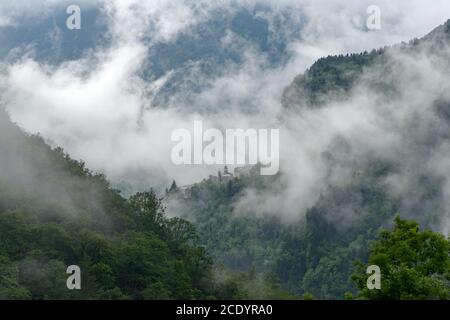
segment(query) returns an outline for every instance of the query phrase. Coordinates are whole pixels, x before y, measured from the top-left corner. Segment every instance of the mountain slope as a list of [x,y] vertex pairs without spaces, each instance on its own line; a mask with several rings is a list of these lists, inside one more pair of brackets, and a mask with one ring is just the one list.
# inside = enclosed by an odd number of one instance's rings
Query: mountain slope
[[[283,172],[272,178],[255,176],[241,177],[226,181],[207,180],[191,187],[188,197],[176,196],[172,204],[199,228],[200,239],[214,259],[233,269],[246,270],[254,268],[260,272],[273,272],[279,279],[283,287],[299,295],[311,293],[316,297],[341,300],[346,292],[356,292],[350,279],[354,269],[353,260],[367,260],[371,243],[378,238],[379,230],[391,226],[396,214],[415,220],[423,227],[444,232],[448,229],[449,209],[446,197],[449,191],[446,166],[450,137],[449,98],[445,89],[450,80],[445,72],[450,66],[449,33],[450,25],[449,21],[423,38],[409,43],[361,54],[323,58],[316,62],[304,75],[300,75],[285,92],[284,103],[289,125],[295,127],[299,122],[320,117],[328,119],[327,112],[338,112],[340,107],[348,117],[349,108],[366,111],[371,125],[380,121],[381,128],[373,138],[376,148],[366,148],[371,138],[357,132],[363,146],[339,132],[322,149],[318,160],[323,162],[326,173],[317,201],[307,210],[298,209],[295,215],[297,220],[282,221],[282,204],[267,209],[268,213],[263,215],[254,208],[243,208],[239,205],[250,193],[263,203],[266,197],[290,191],[285,184],[292,172]],[[400,142],[390,148],[385,145],[394,136]],[[415,102],[413,93],[423,98]],[[430,88],[425,88],[422,83],[431,83]],[[432,90],[442,84],[443,90]],[[344,173],[347,179],[339,179]]]
[[[160,200],[151,192],[137,194],[128,200],[121,197],[119,193],[111,188],[103,176],[93,174],[80,162],[72,160],[59,149],[51,150],[40,137],[27,135],[9,121],[8,116],[1,110],[0,115],[0,299],[93,299],[144,299],[181,299],[212,298],[216,293],[212,278],[211,261],[202,248],[196,245],[196,235],[192,225],[180,219],[166,219]],[[66,286],[66,270],[69,265],[78,265],[81,269],[82,290],[68,290]]]
[[303,74],[298,75],[289,87],[285,89],[283,96],[282,102],[285,108],[297,108],[301,106],[317,107],[322,105],[331,100],[344,99],[349,92],[357,82],[362,80],[361,77],[368,68],[375,66],[382,66],[386,64],[387,55],[394,54],[398,51],[401,53],[413,54],[420,51],[425,51],[433,55],[441,53],[447,48],[450,42],[450,19],[445,24],[438,27],[422,38],[411,40],[408,44],[404,43],[391,47],[387,47],[369,52],[326,57],[320,59],[316,62]]

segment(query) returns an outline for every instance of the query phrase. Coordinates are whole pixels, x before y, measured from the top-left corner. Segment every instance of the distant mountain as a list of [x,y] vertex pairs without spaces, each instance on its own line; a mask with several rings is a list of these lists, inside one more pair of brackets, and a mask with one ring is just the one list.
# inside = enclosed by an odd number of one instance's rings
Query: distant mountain
[[331,99],[339,100],[344,99],[355,83],[359,81],[362,74],[366,69],[372,66],[377,65],[383,66],[387,54],[395,54],[396,49],[403,53],[412,54],[425,50],[431,55],[444,54],[441,49],[446,48],[450,45],[450,19],[443,25],[438,27],[423,38],[411,40],[408,44],[404,43],[391,47],[387,47],[369,52],[326,57],[320,59],[316,62],[303,74],[298,75],[289,87],[285,89],[282,102],[285,108],[317,107],[322,105]]
[[[261,197],[285,192],[284,178],[291,173],[282,171],[278,176],[266,177],[251,175],[224,181],[210,179],[194,185],[177,196],[171,195],[169,201],[176,212],[197,225],[201,242],[215,259],[233,269],[242,270],[254,269],[258,272],[273,272],[280,280],[283,287],[298,295],[312,294],[316,297],[341,300],[346,292],[355,292],[350,277],[354,269],[353,260],[367,260],[371,244],[378,238],[379,230],[390,225],[397,214],[416,220],[425,228],[442,229],[448,221],[445,178],[431,169],[432,157],[444,157],[440,161],[446,162],[445,154],[437,153],[450,142],[450,103],[444,96],[430,96],[423,107],[424,116],[412,110],[410,122],[394,124],[402,132],[397,132],[403,139],[402,149],[393,151],[394,156],[388,157],[383,150],[362,152],[344,137],[337,134],[321,154],[327,175],[316,203],[304,212],[298,209],[299,222],[284,223],[277,217],[283,215],[282,206],[266,209],[273,211],[266,215],[251,208],[242,213],[237,203],[248,195],[248,190]],[[286,115],[316,110],[326,103],[343,102],[351,98],[353,88],[365,83],[382,98],[378,103],[395,108],[398,102],[407,110],[412,102],[407,94],[421,90],[414,81],[428,75],[411,73],[397,74],[393,71],[400,64],[396,59],[408,57],[414,62],[423,55],[445,71],[450,65],[450,21],[437,28],[425,37],[391,47],[358,54],[335,56],[320,59],[286,89],[283,101]],[[408,175],[407,188],[401,192],[393,192],[388,181],[403,174]],[[333,180],[333,175],[338,174],[342,167],[349,172],[349,181],[341,184]],[[397,89],[400,85],[406,86],[400,95]],[[370,107],[359,103],[358,108]]]
[[[293,41],[301,39],[301,26],[288,8],[277,12],[263,5],[257,5],[251,10],[236,4],[226,9],[216,8],[211,12],[206,20],[187,28],[168,41],[153,39],[149,36],[143,38],[148,48],[148,56],[141,70],[141,75],[145,80],[152,81],[168,77],[162,86],[153,95],[153,106],[166,107],[172,104],[191,105],[197,95],[207,89],[219,77],[244,66],[246,50],[252,50],[258,55],[265,57],[267,61],[266,68],[275,68],[287,62],[292,57],[287,45]],[[63,6],[57,6],[51,14],[33,19],[21,18],[18,24],[12,26],[0,27],[0,61],[14,62],[25,55],[35,59],[52,65],[78,59],[90,52],[107,49],[112,43],[107,17],[101,7],[84,10],[82,30],[67,30],[66,25],[67,15]],[[384,52],[401,49],[406,51],[412,48],[425,46],[429,43],[435,43],[429,50],[434,50],[444,43],[448,43],[449,31],[449,21],[419,40],[415,39],[406,44],[360,53],[326,57],[318,60],[303,74],[299,75],[285,91],[283,97],[283,105],[288,108],[300,105],[319,106],[330,96],[338,97],[346,94],[364,70],[382,59]],[[295,28],[286,28],[285,25],[297,23]]]
[[53,65],[80,58],[90,50],[107,46],[110,44],[109,32],[107,22],[107,17],[102,14],[101,8],[91,8],[82,11],[82,25],[80,30],[69,30],[66,25],[66,21],[69,16],[66,12],[67,6],[59,5],[55,5],[52,11],[42,16],[22,16],[18,17],[14,24],[0,27],[0,61],[13,62],[25,56],[32,58],[40,62],[44,62]]
[[[149,55],[142,75],[144,79],[155,80],[170,74],[170,76],[154,98],[153,102],[155,106],[166,107],[169,103],[194,106],[195,97],[200,93],[210,88],[215,79],[245,67],[246,63],[246,56],[249,50],[256,55],[265,58],[267,62],[265,68],[275,68],[287,62],[291,56],[287,46],[292,40],[300,38],[301,25],[296,28],[285,28],[286,24],[293,23],[291,13],[287,10],[274,13],[267,7],[259,5],[252,10],[235,5],[230,8],[219,8],[210,13],[207,20],[187,29],[178,34],[174,40],[167,42],[159,42],[149,45]],[[208,106],[215,110],[218,106]]]
[[[139,193],[127,199],[111,187],[104,176],[93,173],[81,162],[73,160],[60,149],[52,149],[40,137],[26,135],[0,110],[0,298],[59,299],[63,298],[144,299],[232,299],[249,297],[248,292],[258,291],[256,297],[292,297],[284,289],[295,295],[313,295],[319,298],[342,299],[345,293],[356,292],[350,277],[354,270],[353,259],[367,261],[371,244],[378,238],[380,229],[390,226],[396,214],[417,220],[422,226],[436,229],[448,216],[446,178],[432,171],[435,165],[429,158],[446,155],[445,148],[450,139],[450,101],[444,96],[430,97],[432,121],[426,123],[418,114],[402,133],[406,146],[391,158],[376,152],[359,153],[344,137],[336,136],[317,158],[324,163],[326,177],[316,203],[306,210],[292,208],[300,219],[286,224],[278,218],[275,205],[273,215],[262,216],[259,212],[240,212],[236,205],[250,189],[257,195],[284,192],[286,171],[272,177],[253,175],[233,178],[205,180],[186,189],[174,187],[167,197],[170,210],[184,219],[165,217],[163,202],[152,192]],[[291,16],[288,11],[271,18],[270,28],[267,8],[258,6],[252,10],[237,7],[230,11],[217,10],[208,20],[189,28],[170,41],[146,39],[150,51],[140,76],[150,81],[170,77],[154,98],[154,106],[166,107],[180,99],[187,105],[215,79],[233,68],[245,67],[244,52],[250,47],[267,60],[266,68],[273,68],[284,64],[289,58],[288,39],[300,37],[298,33],[284,34],[283,22]],[[286,89],[283,98],[284,114],[323,107],[327,102],[342,102],[351,97],[354,88],[366,82],[387,101],[395,95],[399,80],[392,76],[393,58],[402,54],[414,58],[421,53],[444,62],[441,67],[447,67],[449,60],[450,20],[423,38],[395,46],[357,54],[332,56],[320,59]],[[66,16],[63,11],[55,16],[13,27],[0,28],[0,55],[3,61],[14,61],[27,53],[39,61],[55,65],[81,57],[89,51],[110,46],[108,28],[99,11],[93,9],[85,23],[89,26],[79,31],[64,30]],[[82,292],[67,291],[65,268],[70,264],[80,265],[87,284]],[[401,183],[410,187],[405,193],[391,192],[386,181],[407,171],[409,180]],[[333,175],[342,167],[348,171],[349,180],[344,184],[336,184]],[[210,255],[217,265],[225,265],[215,270]],[[408,91],[418,91],[422,88],[412,86]]]
[[[288,8],[274,12],[268,6],[256,5],[252,10],[238,4],[234,4],[229,7],[212,9],[205,20],[186,28],[170,40],[154,39],[149,32],[143,35],[143,43],[147,46],[148,55],[140,74],[146,81],[154,81],[169,76],[161,88],[153,94],[153,106],[166,107],[172,102],[184,105],[191,105],[197,94],[209,88],[214,79],[244,66],[246,55],[249,50],[267,60],[266,68],[274,68],[287,62],[291,54],[287,46],[292,40],[300,38],[301,24],[293,28],[287,27],[297,22]],[[25,55],[38,61],[54,65],[80,58],[92,51],[107,50],[112,44],[112,40],[107,17],[101,7],[82,10],[82,30],[68,30],[66,26],[67,15],[63,6],[57,6],[49,15],[30,19],[22,18],[17,25],[0,27],[0,60],[14,62]]]

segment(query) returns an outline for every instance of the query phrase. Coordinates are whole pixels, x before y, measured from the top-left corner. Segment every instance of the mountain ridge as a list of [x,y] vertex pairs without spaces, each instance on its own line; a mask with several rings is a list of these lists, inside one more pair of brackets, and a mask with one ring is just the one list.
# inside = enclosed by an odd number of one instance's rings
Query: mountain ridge
[[442,50],[442,48],[450,44],[450,18],[444,24],[437,27],[421,38],[410,40],[409,43],[402,43],[373,50],[369,52],[335,55],[331,55],[325,58],[321,58],[317,61],[303,73],[298,75],[288,87],[284,90],[282,98],[282,104],[285,109],[293,109],[303,106],[312,108],[321,106],[331,99],[342,99],[350,90],[360,77],[365,69],[377,63],[385,54],[394,50],[409,51],[418,48],[425,48],[430,51]]

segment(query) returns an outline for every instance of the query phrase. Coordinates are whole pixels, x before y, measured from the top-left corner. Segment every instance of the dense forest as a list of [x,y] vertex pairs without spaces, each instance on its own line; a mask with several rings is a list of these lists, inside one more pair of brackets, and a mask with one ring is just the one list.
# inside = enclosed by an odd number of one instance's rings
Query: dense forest
[[[354,269],[353,261],[357,259],[367,260],[369,244],[376,239],[380,228],[395,217],[397,210],[394,200],[384,191],[381,178],[383,169],[374,164],[371,172],[355,177],[353,184],[344,190],[331,190],[312,208],[307,213],[303,219],[294,224],[284,223],[275,216],[263,217],[239,215],[233,207],[235,202],[246,188],[255,188],[262,190],[270,187],[275,177],[263,177],[256,175],[235,179],[221,183],[206,181],[192,186],[191,199],[184,199],[181,194],[170,196],[170,200],[184,203],[180,212],[197,226],[201,242],[217,261],[234,270],[246,271],[254,268],[261,273],[274,273],[285,288],[300,296],[307,294],[322,298],[343,298],[346,292],[355,293],[356,288],[349,279]],[[360,203],[362,212],[357,221],[348,227],[340,227],[330,218],[349,203]]]
[[[40,137],[24,134],[2,111],[0,119],[0,165],[0,299],[256,299],[342,298],[347,297],[364,299],[447,298],[449,293],[449,241],[437,233],[429,231],[419,232],[417,223],[397,219],[394,231],[384,231],[378,237],[378,226],[395,213],[395,206],[386,206],[382,191],[376,188],[376,179],[370,180],[365,187],[367,206],[371,208],[356,226],[346,230],[338,230],[326,218],[326,208],[318,206],[310,210],[303,222],[290,227],[273,218],[268,219],[234,216],[229,207],[232,199],[247,186],[268,188],[276,177],[247,176],[222,183],[207,181],[193,186],[190,200],[186,200],[175,184],[169,192],[168,199],[183,201],[195,216],[195,225],[183,219],[165,217],[163,201],[151,191],[136,194],[126,199],[110,186],[104,176],[91,173],[82,162],[71,160],[60,148],[52,149]],[[365,289],[365,263],[353,264],[358,259],[390,268],[401,265],[405,269],[389,271],[394,284],[377,295]],[[66,270],[69,265],[79,265],[82,273],[82,290],[68,290],[66,286],[67,275]],[[392,296],[392,290],[405,285],[404,277],[409,277],[412,288],[402,288],[398,296]],[[411,281],[420,276],[421,282]]]
[[[211,260],[203,248],[197,244],[195,230],[191,223],[177,218],[169,219],[165,217],[161,201],[152,191],[140,193],[126,199],[110,186],[104,176],[91,173],[82,162],[71,160],[60,148],[52,149],[38,136],[28,136],[10,121],[6,113],[1,112],[0,120],[0,299],[64,299],[68,298],[131,299],[182,299],[231,298],[241,293],[226,280],[215,282]],[[66,270],[69,265],[79,265],[82,273],[82,290],[68,290],[66,286],[67,275]]]
[[302,74],[298,75],[291,84],[285,90],[282,100],[284,107],[288,109],[293,109],[303,106],[311,108],[319,107],[331,100],[345,100],[356,83],[367,82],[371,86],[377,88],[387,96],[395,84],[386,82],[387,80],[368,79],[363,77],[364,71],[372,72],[377,68],[387,75],[394,71],[389,62],[389,57],[404,54],[420,57],[420,53],[425,53],[429,56],[446,56],[448,52],[448,46],[450,42],[450,19],[444,25],[440,26],[421,39],[416,39],[390,47],[386,47],[360,53],[346,54],[325,57],[318,60]]
[[[352,173],[351,181],[342,187],[330,183],[321,193],[319,200],[304,214],[298,209],[298,221],[285,223],[274,214],[265,216],[240,212],[235,206],[249,188],[256,194],[277,193],[286,171],[274,177],[262,177],[255,174],[220,182],[210,179],[191,186],[188,199],[181,194],[169,194],[169,199],[184,217],[194,223],[198,228],[200,241],[217,261],[234,270],[255,270],[261,274],[272,273],[282,287],[299,296],[310,296],[329,299],[341,299],[345,296],[357,296],[360,288],[351,278],[356,269],[354,261],[368,261],[372,244],[379,239],[381,230],[392,227],[396,216],[417,220],[422,227],[435,229],[444,222],[448,213],[441,204],[444,198],[443,181],[417,164],[407,169],[415,172],[411,194],[396,194],[390,191],[387,181],[389,177],[400,172],[408,160],[403,158],[391,159],[372,153],[365,158],[351,159],[351,144],[339,136],[322,155],[323,161],[328,164],[330,175],[341,166],[348,165]],[[285,92],[283,102],[288,116],[305,108],[319,108],[327,102],[345,100],[357,84],[368,81],[372,90],[384,96],[382,102],[396,101],[398,83],[393,74],[398,62],[391,57],[403,55],[415,59],[424,53],[438,61],[449,61],[450,25],[450,20],[425,37],[391,47],[355,54],[332,56],[318,60],[305,74],[299,75]],[[429,129],[424,136],[410,142],[414,151],[423,149],[426,156],[448,139],[449,121],[448,113],[450,102],[435,96],[431,110],[441,119],[444,132],[440,132],[438,127]],[[367,77],[366,73],[384,75],[381,77]],[[408,298],[424,297],[419,294]]]
[[[28,135],[10,121],[7,113],[1,110],[0,118],[0,299],[245,299],[254,298],[293,299],[297,297],[282,289],[278,280],[270,274],[261,275],[252,270],[239,272],[214,263],[209,254],[199,243],[198,234],[193,224],[180,218],[166,218],[163,200],[152,191],[141,192],[126,198],[113,188],[103,175],[91,172],[83,162],[73,160],[60,148],[51,149],[40,136]],[[66,283],[69,276],[66,272],[69,265],[77,265],[81,268],[82,290],[68,290]]]
[[[171,204],[175,203],[181,214],[196,225],[199,232],[199,239],[218,264],[222,264],[228,269],[243,272],[254,272],[264,277],[269,276],[283,288],[299,297],[313,297],[325,299],[342,299],[346,297],[357,297],[365,285],[357,285],[368,276],[361,267],[361,261],[371,261],[371,248],[381,235],[385,237],[384,229],[392,227],[400,206],[400,200],[389,195],[383,184],[383,177],[389,170],[380,163],[373,163],[367,172],[357,174],[351,185],[344,189],[336,188],[328,191],[315,206],[308,211],[305,217],[294,224],[284,222],[274,216],[263,217],[241,215],[234,209],[234,205],[246,188],[256,188],[260,191],[270,187],[278,177],[264,177],[253,175],[220,182],[207,180],[192,186],[187,198],[182,191],[170,189],[167,199]],[[357,206],[361,213],[351,224],[344,226],[335,222],[340,211],[344,210],[350,204]],[[445,254],[437,258],[444,264],[439,273],[448,280],[450,264],[448,243],[442,235],[428,231],[433,236],[444,242],[441,248]],[[435,297],[446,297],[450,292],[449,283],[444,281],[441,286],[444,293]],[[427,298],[417,295],[412,295],[408,298]],[[433,255],[434,251],[430,246],[428,254]],[[421,250],[418,255],[426,254],[427,250]],[[397,217],[396,223],[403,221]],[[417,227],[417,223],[413,223],[413,227]]]
[[[338,186],[329,183],[321,193],[318,201],[305,212],[298,212],[298,220],[288,223],[273,215],[251,215],[238,211],[235,205],[248,189],[261,193],[275,192],[286,172],[270,177],[250,174],[225,180],[208,179],[189,187],[188,194],[174,183],[163,199],[151,190],[126,197],[112,187],[105,176],[90,171],[82,161],[73,160],[60,148],[51,148],[42,137],[26,134],[10,120],[6,112],[0,110],[0,299],[312,299],[448,299],[450,292],[450,275],[449,240],[435,230],[447,213],[441,205],[444,197],[442,180],[419,167],[407,168],[415,172],[413,202],[406,202],[402,195],[392,193],[387,186],[387,177],[399,171],[405,159],[400,158],[395,161],[374,155],[351,163],[351,182]],[[287,112],[296,112],[305,107],[318,108],[331,98],[338,100],[346,98],[358,81],[374,81],[371,85],[389,98],[396,93],[393,83],[363,78],[364,71],[375,65],[382,73],[391,69],[389,55],[401,52],[412,56],[422,50],[439,54],[450,38],[450,21],[424,38],[394,47],[357,54],[336,56],[321,59],[303,75],[298,76],[285,93],[283,101]],[[337,139],[321,157],[331,171],[345,161],[351,148],[345,139]],[[366,286],[366,268],[371,263],[382,268],[384,282],[381,290],[368,290]],[[79,265],[82,273],[82,290],[68,290],[66,268],[71,265]],[[428,154],[449,134],[440,135],[431,129],[420,143],[425,145],[424,152]],[[450,129],[449,101],[436,98],[435,110]],[[356,214],[346,221],[349,209]],[[166,205],[174,215],[166,216]],[[423,146],[416,142],[414,151]]]

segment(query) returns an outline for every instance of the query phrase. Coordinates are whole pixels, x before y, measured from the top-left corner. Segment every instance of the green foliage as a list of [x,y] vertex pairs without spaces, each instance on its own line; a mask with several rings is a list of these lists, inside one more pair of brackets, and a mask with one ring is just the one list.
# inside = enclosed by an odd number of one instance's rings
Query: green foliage
[[237,272],[221,265],[216,267],[214,271],[217,283],[216,297],[227,300],[232,299],[284,300],[296,300],[300,298],[296,295],[291,293],[284,289],[281,284],[277,275],[271,272],[259,273],[253,268],[250,269],[244,272]]
[[[0,173],[0,299],[211,299],[222,295],[220,287],[215,285],[212,270],[212,262],[203,247],[198,245],[196,230],[192,224],[179,218],[168,219],[165,215],[162,202],[153,191],[139,193],[127,199],[111,188],[104,176],[95,174],[88,170],[82,162],[74,161],[59,148],[52,150],[40,137],[24,135],[2,112],[0,118]],[[66,284],[67,277],[66,270],[69,265],[81,266],[82,290],[68,290]],[[230,298],[239,296],[240,289],[236,288]]]
[[304,104],[313,107],[318,107],[331,98],[334,99],[342,99],[350,91],[365,69],[378,62],[384,53],[384,49],[374,50],[370,53],[366,52],[358,54],[331,56],[319,59],[303,74],[296,77],[292,84],[286,89],[283,98],[283,105],[288,108],[295,107]]
[[[367,169],[355,172],[353,181],[344,188],[333,188],[324,193],[315,206],[310,209],[303,218],[288,224],[280,220],[275,213],[264,216],[236,210],[235,204],[249,188],[262,194],[276,192],[272,187],[279,185],[282,176],[266,177],[255,175],[246,176],[222,182],[207,180],[192,186],[191,198],[186,199],[180,194],[177,198],[173,194],[171,199],[181,203],[184,210],[185,217],[193,221],[198,231],[199,241],[213,257],[215,262],[237,272],[248,272],[254,268],[259,276],[269,273],[275,274],[282,289],[298,297],[309,293],[320,299],[342,299],[347,291],[355,293],[355,288],[349,278],[354,270],[353,259],[367,259],[369,245],[377,236],[377,230],[387,221],[393,218],[398,208],[395,200],[387,193],[384,183],[384,177],[390,170],[389,165],[383,162],[373,162]],[[340,210],[347,210],[349,204],[358,214],[346,225],[336,220]],[[302,212],[298,212],[298,216],[302,217]]]
[[382,231],[380,239],[373,244],[369,259],[369,265],[376,265],[380,267],[381,273],[381,289],[368,290],[366,283],[367,278],[366,267],[362,262],[358,262],[359,271],[352,276],[359,288],[359,298],[365,299],[388,300],[413,299],[448,299],[450,295],[450,241],[440,234],[429,230],[421,231],[417,222],[404,220],[397,217],[393,231]]
[[[358,159],[351,167],[353,178],[346,186],[324,188],[316,203],[306,212],[298,212],[299,220],[288,224],[278,219],[277,208],[263,216],[240,211],[235,205],[248,190],[258,194],[283,192],[283,176],[263,177],[254,175],[227,180],[220,176],[220,182],[207,180],[192,186],[187,200],[174,180],[166,196],[181,203],[185,219],[166,217],[162,200],[152,190],[136,194],[127,199],[111,187],[105,176],[91,172],[83,162],[74,160],[60,148],[52,149],[38,136],[28,136],[8,120],[0,109],[0,299],[295,299],[299,297],[306,299],[449,299],[449,243],[443,236],[429,231],[420,231],[416,223],[397,219],[394,231],[379,234],[379,230],[398,213],[402,200],[388,192],[385,179],[401,167],[401,161],[393,163],[383,159]],[[347,98],[355,85],[369,80],[361,77],[367,68],[378,69],[381,75],[392,74],[392,66],[386,63],[385,49],[359,54],[332,56],[318,60],[304,75],[298,76],[284,94],[283,103],[286,107],[319,107],[331,99],[338,101]],[[417,173],[414,210],[421,213],[422,204],[427,214],[412,216],[423,226],[437,226],[443,213],[435,210],[434,204],[442,202],[442,181],[426,174]],[[365,266],[360,262],[355,278],[359,293],[349,279],[354,270],[352,260],[360,260],[379,265],[382,271],[382,290],[367,290]],[[82,271],[82,291],[68,291],[65,285],[66,266],[78,264]],[[344,140],[322,154],[331,174],[341,163],[339,153],[348,154]],[[383,76],[382,81],[367,84],[388,97],[395,93],[395,85]],[[448,104],[446,100],[437,102],[438,115],[448,118]],[[426,38],[400,46],[400,50],[413,51]],[[447,35],[450,27],[448,22],[445,28]]]
[[3,256],[0,256],[0,300],[9,299],[31,299],[31,293],[23,286],[19,282],[19,269],[16,263],[12,262],[7,258]]

